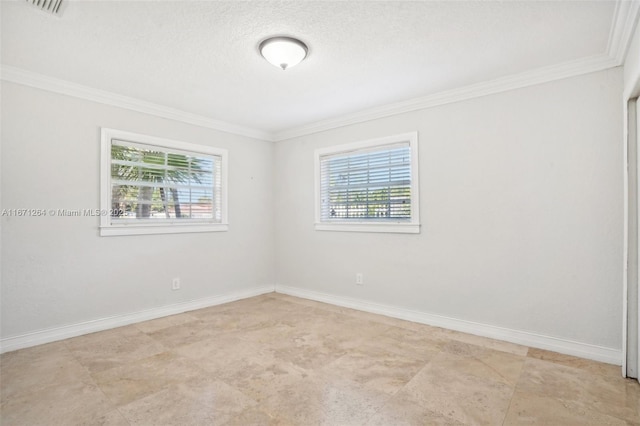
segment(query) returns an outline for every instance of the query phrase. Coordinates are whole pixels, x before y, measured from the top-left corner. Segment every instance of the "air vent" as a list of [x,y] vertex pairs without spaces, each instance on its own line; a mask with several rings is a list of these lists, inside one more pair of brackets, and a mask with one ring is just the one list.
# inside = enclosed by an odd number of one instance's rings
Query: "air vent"
[[60,16],[62,12],[62,7],[63,0],[26,0],[28,3],[41,10],[56,16]]

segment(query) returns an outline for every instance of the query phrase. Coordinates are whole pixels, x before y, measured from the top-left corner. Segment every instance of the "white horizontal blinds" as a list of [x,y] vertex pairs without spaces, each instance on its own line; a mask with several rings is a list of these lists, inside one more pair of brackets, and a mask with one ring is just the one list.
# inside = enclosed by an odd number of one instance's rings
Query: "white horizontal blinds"
[[125,222],[130,220],[189,221],[221,222],[221,158],[217,156],[169,149],[117,140],[111,140],[111,180],[112,202],[111,211],[112,221]]
[[409,142],[371,148],[369,149],[329,155],[320,157],[321,221],[363,220],[402,221],[411,219],[411,154]]

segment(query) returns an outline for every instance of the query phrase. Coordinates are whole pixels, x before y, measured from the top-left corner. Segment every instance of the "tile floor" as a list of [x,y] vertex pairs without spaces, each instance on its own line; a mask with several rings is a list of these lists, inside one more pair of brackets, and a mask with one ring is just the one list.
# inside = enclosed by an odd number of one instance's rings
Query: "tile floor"
[[640,425],[640,384],[621,378],[618,367],[521,346],[272,293],[266,295],[4,354],[0,357],[1,425],[394,425],[469,424],[488,425]]

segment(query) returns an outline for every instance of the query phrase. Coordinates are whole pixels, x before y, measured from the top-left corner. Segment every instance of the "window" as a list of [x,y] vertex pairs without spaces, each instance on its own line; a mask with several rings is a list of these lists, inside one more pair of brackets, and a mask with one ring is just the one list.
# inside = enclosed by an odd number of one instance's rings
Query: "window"
[[316,150],[315,154],[316,176],[316,230],[379,232],[419,233],[418,162],[418,146],[417,131],[388,137]]
[[226,203],[226,189],[227,151],[203,146],[103,128],[102,132],[101,199],[101,236],[120,235],[223,231],[227,230]]

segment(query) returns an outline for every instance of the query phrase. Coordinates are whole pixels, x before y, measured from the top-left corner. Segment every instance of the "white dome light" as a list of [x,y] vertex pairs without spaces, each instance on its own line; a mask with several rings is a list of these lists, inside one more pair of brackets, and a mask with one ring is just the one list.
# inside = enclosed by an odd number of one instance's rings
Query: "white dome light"
[[283,70],[290,68],[296,65],[306,58],[308,52],[308,48],[302,41],[289,37],[273,37],[265,40],[260,43],[259,48],[261,55],[270,63]]

